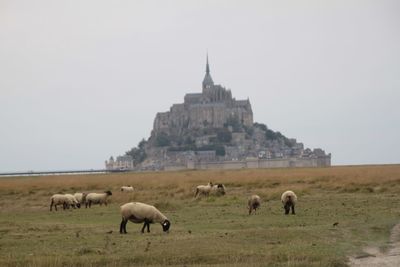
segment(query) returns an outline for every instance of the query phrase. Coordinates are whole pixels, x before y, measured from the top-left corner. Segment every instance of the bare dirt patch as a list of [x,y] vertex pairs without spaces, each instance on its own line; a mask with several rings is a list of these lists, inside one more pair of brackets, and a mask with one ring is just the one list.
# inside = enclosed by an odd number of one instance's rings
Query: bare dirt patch
[[360,266],[367,267],[374,266],[385,267],[400,266],[400,224],[396,224],[398,225],[394,226],[391,232],[389,243],[389,249],[384,253],[377,247],[371,247],[364,249],[364,253],[360,255],[356,256],[350,258],[350,266],[356,267]]

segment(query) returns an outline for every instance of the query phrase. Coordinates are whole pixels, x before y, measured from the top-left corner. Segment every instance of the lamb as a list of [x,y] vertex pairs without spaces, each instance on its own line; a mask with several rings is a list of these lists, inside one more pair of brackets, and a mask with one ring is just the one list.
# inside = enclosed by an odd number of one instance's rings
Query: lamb
[[222,184],[216,184],[212,186],[210,193],[216,195],[225,195],[226,191],[225,193],[225,186]]
[[70,205],[71,206],[75,209],[76,207],[80,208],[80,206],[81,206],[79,202],[75,197],[74,195],[70,194],[65,194],[65,195],[68,199],[67,207],[68,209]]
[[54,194],[51,198],[50,211],[52,211],[53,204],[57,212],[57,205],[63,205],[63,209],[65,210],[69,204],[70,203],[70,199],[66,196],[62,194]]
[[129,220],[134,223],[144,223],[140,233],[144,233],[145,226],[147,226],[147,232],[150,232],[150,223],[160,223],[162,226],[164,232],[168,232],[171,224],[165,215],[164,215],[156,208],[154,206],[143,203],[137,202],[130,202],[132,203],[127,203],[121,206],[121,210],[122,220],[120,226],[120,234],[125,234],[127,233],[126,229],[126,225]]
[[210,182],[206,185],[200,185],[196,187],[196,191],[195,196],[196,197],[200,195],[204,195],[208,196],[213,186],[212,182]]
[[107,207],[107,201],[108,197],[112,195],[112,192],[108,190],[103,193],[91,193],[87,194],[86,199],[85,205],[86,209],[89,205],[89,209],[90,208],[92,204],[101,204],[99,205],[105,204]]
[[297,201],[297,197],[295,193],[292,191],[287,191],[283,193],[281,197],[281,200],[284,206],[286,216],[288,214],[289,214],[290,209],[292,210],[292,214],[295,214],[295,205]]
[[256,213],[257,208],[259,208],[261,204],[261,198],[257,195],[251,195],[253,196],[249,197],[248,202],[249,214],[250,216],[253,209],[254,211],[255,215]]
[[120,190],[122,192],[133,192],[134,191],[133,187],[129,185],[130,186],[122,186]]
[[78,192],[74,194],[74,196],[81,205],[83,205],[86,201],[86,199],[87,193],[78,193]]

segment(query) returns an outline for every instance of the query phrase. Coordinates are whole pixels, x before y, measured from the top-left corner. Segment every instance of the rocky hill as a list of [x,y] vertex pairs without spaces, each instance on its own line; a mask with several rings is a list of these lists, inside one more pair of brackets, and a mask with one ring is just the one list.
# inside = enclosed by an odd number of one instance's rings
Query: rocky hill
[[[242,161],[254,159],[263,159],[268,160],[277,159],[310,158],[323,158],[328,157],[322,149],[304,149],[303,144],[270,129],[264,124],[253,122],[253,113],[249,99],[243,100],[237,100],[232,97],[231,91],[214,83],[210,73],[209,63],[207,57],[206,73],[202,83],[202,92],[185,94],[183,103],[172,105],[169,111],[157,113],[150,137],[146,140],[142,140],[137,147],[132,148],[124,157],[118,157],[116,161],[110,159],[106,164],[110,168],[125,166],[126,168],[147,169],[157,170],[164,169],[168,166],[187,166],[190,162],[194,167],[196,163]],[[131,160],[131,163],[123,163]]]

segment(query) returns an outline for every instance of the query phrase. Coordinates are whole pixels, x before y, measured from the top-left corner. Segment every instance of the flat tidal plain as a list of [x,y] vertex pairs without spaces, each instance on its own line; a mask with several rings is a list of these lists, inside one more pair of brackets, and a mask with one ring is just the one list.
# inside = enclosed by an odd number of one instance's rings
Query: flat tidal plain
[[[320,168],[191,171],[173,172],[125,173],[86,175],[0,178],[0,266],[204,266],[348,266],[348,256],[360,253],[364,247],[373,245],[385,250],[392,227],[400,222],[400,165],[378,165],[374,166],[351,166]],[[128,222],[126,235],[119,235],[120,205],[133,201],[143,202],[154,205],[169,218],[172,224],[169,233],[163,233],[160,224],[151,224],[151,233],[140,234],[141,225]],[[113,191],[109,205],[89,208],[49,211],[50,198],[54,193],[102,192],[106,190]],[[209,182],[224,183],[227,192],[225,196],[194,197],[195,186]],[[297,195],[296,215],[284,215],[280,197],[285,190],[293,190]],[[256,215],[248,216],[247,197],[257,193],[263,201]],[[120,193],[119,188],[123,185],[132,185],[135,189],[134,193]]]

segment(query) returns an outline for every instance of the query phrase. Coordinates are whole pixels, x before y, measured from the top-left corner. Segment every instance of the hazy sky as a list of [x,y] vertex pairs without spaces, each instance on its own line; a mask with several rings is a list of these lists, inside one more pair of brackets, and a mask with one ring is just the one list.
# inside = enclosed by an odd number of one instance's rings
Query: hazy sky
[[185,92],[200,92],[205,70],[206,50],[209,54],[211,72],[214,82],[230,89],[236,99],[250,99],[255,121],[263,123],[289,137],[296,138],[310,148],[320,147],[332,155],[332,164],[400,163],[400,1],[348,1],[231,1],[82,1],[0,0],[0,171],[52,170],[102,168],[109,157],[122,154],[138,143],[143,137],[148,138],[157,112],[167,111],[173,103],[182,103]]

